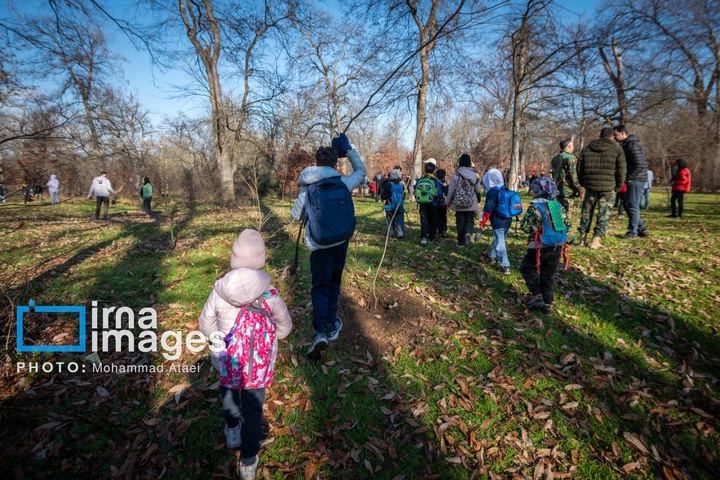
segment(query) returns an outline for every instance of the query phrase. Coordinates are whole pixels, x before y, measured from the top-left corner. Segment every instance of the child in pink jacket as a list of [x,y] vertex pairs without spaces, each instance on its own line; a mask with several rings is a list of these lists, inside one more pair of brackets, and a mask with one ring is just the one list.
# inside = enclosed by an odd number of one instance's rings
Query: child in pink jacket
[[[199,330],[208,337],[214,332],[220,331],[224,337],[231,330],[242,307],[255,303],[261,304],[263,309],[270,313],[276,329],[272,355],[272,364],[277,352],[277,339],[285,339],[292,329],[292,323],[286,304],[271,285],[271,277],[261,270],[265,264],[265,245],[260,233],[250,228],[242,231],[232,247],[231,260],[231,271],[216,282],[199,318]],[[226,421],[225,432],[227,448],[241,448],[240,478],[244,480],[255,479],[258,462],[259,443],[262,435],[262,410],[265,394],[265,388],[242,389],[238,390],[223,386],[221,381],[220,389],[223,409],[222,415]],[[211,352],[212,365],[222,374],[225,363],[226,351],[221,352]]]

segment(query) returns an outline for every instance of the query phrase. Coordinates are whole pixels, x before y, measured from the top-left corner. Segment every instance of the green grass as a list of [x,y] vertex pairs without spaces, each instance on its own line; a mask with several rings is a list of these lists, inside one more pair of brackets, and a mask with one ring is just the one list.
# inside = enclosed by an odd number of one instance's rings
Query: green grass
[[[290,202],[264,200],[267,270],[291,310],[295,330],[282,346],[274,384],[267,390],[266,415],[272,426],[260,460],[270,478],[422,478],[531,477],[545,465],[561,478],[655,478],[664,476],[663,468],[680,478],[712,478],[719,467],[717,367],[720,350],[716,306],[720,296],[720,263],[715,252],[720,233],[720,195],[688,194],[684,220],[665,219],[665,195],[653,194],[651,210],[641,212],[653,236],[636,242],[621,241],[626,220],[612,219],[603,250],[572,249],[570,270],[558,274],[555,311],[551,316],[528,312],[518,300],[527,291],[516,269],[525,251],[523,238],[511,237],[508,243],[513,273],[506,277],[482,264],[481,254],[490,241],[486,235],[473,251],[458,250],[453,239],[420,248],[418,214],[410,204],[405,243],[390,240],[375,287],[380,307],[374,310],[373,280],[384,249],[384,219],[379,203],[357,199],[358,229],[349,249],[340,311],[356,325],[341,349],[330,349],[326,364],[310,363],[304,355],[311,333],[309,254],[301,244],[298,276],[290,277],[298,226],[289,221]],[[173,219],[151,220],[128,203],[114,206],[110,222],[93,222],[89,203],[64,203],[54,207],[8,205],[0,211],[4,247],[0,253],[0,276],[6,296],[1,307],[9,320],[2,325],[3,341],[9,337],[0,411],[0,470],[35,478],[63,478],[136,476],[180,479],[234,476],[235,456],[224,448],[215,374],[204,354],[185,354],[175,363],[201,366],[198,373],[129,374],[16,372],[16,361],[85,361],[82,354],[18,354],[14,348],[14,305],[56,304],[155,307],[160,330],[192,331],[214,281],[228,271],[230,247],[240,230],[259,225],[255,208],[226,211],[202,204],[181,205]],[[159,354],[122,352],[103,355],[103,362],[169,364]],[[387,342],[378,342],[377,335],[397,335]],[[176,403],[173,392],[185,385]],[[400,306],[386,309],[396,299]]]

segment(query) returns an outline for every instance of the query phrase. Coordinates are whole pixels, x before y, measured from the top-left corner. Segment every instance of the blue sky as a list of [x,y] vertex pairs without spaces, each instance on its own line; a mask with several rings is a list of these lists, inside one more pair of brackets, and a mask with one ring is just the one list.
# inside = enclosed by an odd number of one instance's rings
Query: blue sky
[[[188,95],[180,96],[175,87],[187,83],[188,79],[185,73],[177,71],[163,72],[153,65],[147,52],[136,50],[122,33],[116,30],[111,33],[112,50],[128,60],[122,64],[126,87],[137,94],[142,105],[151,112],[151,117],[156,125],[162,121],[164,115],[176,116],[180,111],[191,117],[199,115],[208,107],[206,98]],[[591,19],[599,0],[556,0],[564,9],[569,21],[576,21],[581,18]],[[39,10],[48,11],[47,0],[2,0],[1,4],[6,12],[12,6],[28,13]],[[133,9],[134,2],[122,3],[113,4],[113,9]]]
[[[124,66],[126,77],[131,80],[130,87],[137,91],[142,104],[153,113],[154,122],[158,123],[162,118],[163,114],[174,116],[181,110],[189,116],[197,115],[208,106],[205,98],[172,98],[172,83],[180,84],[186,82],[184,73],[178,72],[168,72],[164,74],[151,64],[149,57],[146,52],[135,50],[124,38],[116,39],[120,53],[130,62]],[[593,17],[599,0],[556,0],[564,9],[570,20],[575,21],[581,18],[589,19]],[[153,85],[153,73],[155,77],[155,85]]]

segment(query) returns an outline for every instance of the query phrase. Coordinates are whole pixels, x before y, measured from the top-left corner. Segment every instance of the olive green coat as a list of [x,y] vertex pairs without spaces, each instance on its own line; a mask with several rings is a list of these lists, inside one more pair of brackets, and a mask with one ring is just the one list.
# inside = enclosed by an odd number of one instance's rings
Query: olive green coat
[[615,141],[603,138],[592,140],[582,151],[579,158],[577,171],[580,184],[587,189],[597,192],[607,192],[620,190],[625,180],[627,166],[623,150]]

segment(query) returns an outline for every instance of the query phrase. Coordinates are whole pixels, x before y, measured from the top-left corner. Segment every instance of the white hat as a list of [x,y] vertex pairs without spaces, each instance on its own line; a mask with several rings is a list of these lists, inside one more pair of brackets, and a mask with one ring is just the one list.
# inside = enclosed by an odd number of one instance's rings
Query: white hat
[[426,164],[428,163],[431,163],[437,167],[437,162],[434,158],[430,158],[422,162]]
[[231,261],[231,269],[244,268],[242,267],[258,270],[263,268],[266,258],[264,242],[260,233],[252,229],[247,229],[242,231],[232,246]]

